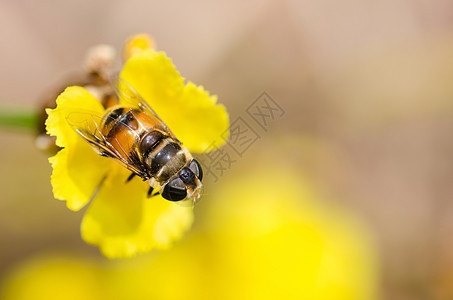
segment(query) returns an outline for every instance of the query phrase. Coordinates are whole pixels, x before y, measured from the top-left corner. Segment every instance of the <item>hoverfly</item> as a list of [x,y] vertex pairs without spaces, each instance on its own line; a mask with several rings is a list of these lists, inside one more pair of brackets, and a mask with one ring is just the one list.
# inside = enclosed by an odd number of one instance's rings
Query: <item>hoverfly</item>
[[161,194],[163,198],[172,201],[178,201],[190,199],[194,202],[200,197],[203,173],[200,165],[153,110],[129,84],[119,78],[114,86],[118,99],[118,104],[107,109],[103,115],[99,117],[91,116],[87,113],[71,113],[67,118],[69,123],[80,136],[92,146],[101,155],[115,160],[132,172],[127,181],[131,180],[134,176],[138,176],[149,184],[148,197]]

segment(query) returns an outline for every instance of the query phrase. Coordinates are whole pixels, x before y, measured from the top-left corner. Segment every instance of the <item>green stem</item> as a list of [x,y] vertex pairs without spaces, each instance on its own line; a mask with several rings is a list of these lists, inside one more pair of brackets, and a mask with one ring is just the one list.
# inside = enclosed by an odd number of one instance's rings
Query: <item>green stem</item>
[[0,127],[24,130],[31,131],[36,131],[38,127],[39,113],[35,110],[28,108],[20,108],[4,107],[0,107]]

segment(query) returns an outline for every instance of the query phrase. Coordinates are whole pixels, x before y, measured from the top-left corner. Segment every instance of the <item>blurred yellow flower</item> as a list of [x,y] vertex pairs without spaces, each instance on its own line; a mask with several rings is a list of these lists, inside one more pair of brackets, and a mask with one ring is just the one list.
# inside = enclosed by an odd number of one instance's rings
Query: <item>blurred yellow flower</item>
[[[149,251],[155,247],[163,248],[179,237],[191,225],[193,217],[192,208],[182,207],[164,199],[159,195],[148,200],[147,195],[147,184],[135,177],[130,183],[125,183],[131,172],[116,163],[113,159],[101,157],[68,124],[67,116],[72,113],[89,112],[100,116],[106,111],[98,100],[82,87],[73,86],[68,88],[58,97],[56,109],[47,109],[48,117],[46,124],[48,134],[56,137],[56,144],[63,149],[49,159],[53,169],[51,181],[55,198],[66,201],[68,208],[77,211],[94,198],[82,221],[81,228],[82,237],[86,242],[99,246],[103,254],[110,258],[131,256],[137,253]],[[201,87],[189,82],[185,84],[183,79],[163,52],[158,52],[146,46],[136,47],[134,42],[126,47],[134,47],[119,76],[129,83],[158,114],[190,151],[201,152],[214,142],[219,145],[225,142],[221,135],[228,128],[228,116],[223,106],[218,104],[216,96],[212,96]]]
[[40,256],[31,261],[17,267],[14,274],[4,282],[4,286],[0,286],[0,299],[19,299],[23,300],[34,299],[38,300],[43,299],[55,299],[78,300],[82,299],[89,300],[106,299],[106,289],[102,288],[106,281],[99,266],[91,261],[85,261],[76,259],[69,255],[49,255],[47,256]]
[[[85,288],[83,298],[90,299],[100,294],[106,299],[114,295],[116,299],[266,299],[367,300],[377,299],[378,272],[375,251],[370,233],[366,230],[366,226],[350,213],[319,204],[321,200],[300,175],[276,163],[272,171],[281,175],[273,177],[273,187],[269,188],[269,174],[267,166],[248,164],[246,169],[233,170],[234,175],[223,180],[223,185],[216,190],[215,201],[209,201],[204,220],[190,236],[169,251],[159,252],[125,261],[116,261],[107,266],[100,263],[91,264],[91,277],[102,274],[104,282],[99,282],[96,290]],[[34,283],[35,278],[42,278],[54,264],[48,262],[48,266],[41,265],[41,269],[33,268],[24,268],[11,276],[4,286],[8,300],[20,300],[24,290],[33,289],[34,299],[50,299],[46,291],[62,281],[75,283],[68,290],[76,289],[83,275],[78,268],[70,277],[62,277],[69,271],[63,270],[54,273],[39,289]],[[81,260],[81,266],[85,266],[87,261]]]
[[136,34],[127,40],[123,48],[123,60],[126,61],[134,54],[143,50],[156,48],[155,47],[155,42],[152,37],[146,34]]
[[[223,262],[222,271],[216,279],[220,282],[227,282],[226,299],[365,299],[370,300],[376,298],[376,262],[373,244],[365,225],[349,213],[327,206],[323,206],[320,198],[300,175],[288,168],[279,167],[277,161],[270,159],[273,163],[271,176],[266,166],[256,166],[254,171],[246,173],[243,177],[239,174],[219,191],[214,205],[208,213],[207,227],[216,235],[215,241],[216,247],[228,253]],[[272,180],[272,189],[268,186]]]

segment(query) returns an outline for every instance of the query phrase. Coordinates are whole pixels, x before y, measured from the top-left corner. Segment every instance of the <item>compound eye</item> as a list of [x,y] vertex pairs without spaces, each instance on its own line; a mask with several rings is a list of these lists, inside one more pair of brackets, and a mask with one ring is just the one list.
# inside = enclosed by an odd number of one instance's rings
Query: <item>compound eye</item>
[[187,197],[187,192],[186,187],[182,180],[178,177],[177,177],[166,184],[163,190],[162,194],[163,198],[164,198],[170,201],[178,201],[182,200]]
[[189,167],[190,170],[194,173],[197,178],[201,181],[203,177],[203,174],[202,169],[199,163],[194,159],[193,159],[190,164]]
[[195,177],[194,173],[188,168],[183,168],[179,173],[179,177],[185,184],[189,184],[194,183]]

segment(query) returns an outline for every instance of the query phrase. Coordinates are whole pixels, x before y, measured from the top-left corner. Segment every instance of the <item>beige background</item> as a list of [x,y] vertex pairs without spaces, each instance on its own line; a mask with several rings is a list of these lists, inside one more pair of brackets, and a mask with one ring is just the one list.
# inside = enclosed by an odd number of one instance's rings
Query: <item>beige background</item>
[[[453,2],[438,0],[348,0],[189,1],[4,1],[0,2],[0,105],[39,107],[39,98],[70,73],[82,70],[82,64],[87,48],[100,43],[113,44],[118,50],[129,35],[145,31],[155,37],[159,49],[165,50],[184,77],[219,95],[219,100],[227,106],[233,120],[263,91],[267,91],[288,113],[263,136],[266,145],[280,136],[311,138],[330,150],[317,155],[300,148],[294,158],[327,197],[358,214],[369,223],[378,245],[382,271],[382,292],[385,299],[416,299],[452,296],[453,271]],[[44,154],[35,149],[32,136],[23,132],[1,130],[0,135],[0,180],[2,188],[0,203],[0,275],[28,256],[47,250],[69,249],[96,256],[98,251],[80,241],[78,225],[83,213],[73,213],[52,198],[49,177],[51,171]],[[282,151],[276,144],[275,151]]]

